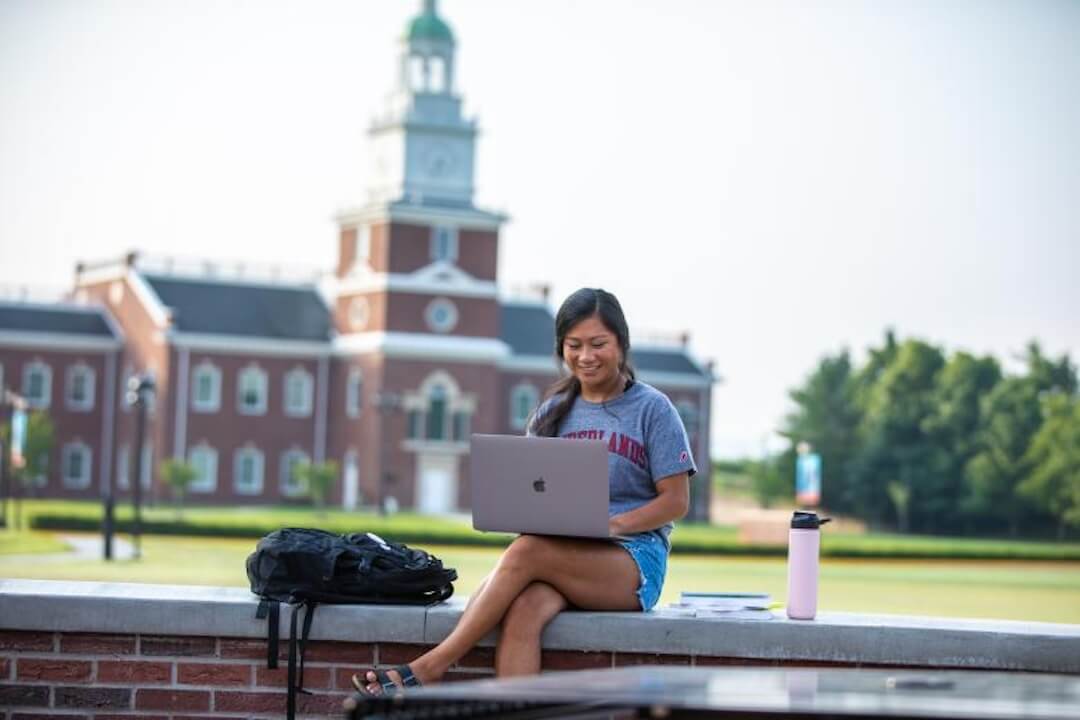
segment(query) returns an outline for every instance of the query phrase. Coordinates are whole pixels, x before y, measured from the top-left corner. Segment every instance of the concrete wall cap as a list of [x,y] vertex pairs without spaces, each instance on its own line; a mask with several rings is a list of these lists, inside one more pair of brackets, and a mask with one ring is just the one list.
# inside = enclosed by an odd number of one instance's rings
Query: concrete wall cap
[[[649,613],[563,612],[547,628],[542,639],[546,649],[710,656],[752,660],[823,662],[859,665],[896,665],[1080,673],[1080,625],[1008,621],[822,612],[815,621],[792,621],[775,612],[772,620],[732,620],[673,616],[662,611]],[[0,579],[0,629],[11,630],[265,638],[267,621],[254,618],[259,599],[243,588]],[[446,637],[460,616],[466,599],[457,598],[431,607],[391,605],[324,605],[317,610],[312,628],[312,639],[352,642],[437,643]],[[280,631],[288,637],[288,609],[282,613]],[[497,637],[493,632],[481,644],[492,645]]]

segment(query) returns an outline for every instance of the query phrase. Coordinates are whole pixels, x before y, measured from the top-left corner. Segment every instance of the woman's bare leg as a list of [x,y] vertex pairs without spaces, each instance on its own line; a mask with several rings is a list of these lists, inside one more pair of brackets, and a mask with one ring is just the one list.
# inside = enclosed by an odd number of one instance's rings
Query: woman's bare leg
[[552,586],[543,582],[532,582],[513,602],[503,618],[496,649],[495,668],[497,677],[507,677],[538,674],[541,668],[541,636],[545,626],[568,605],[566,598]]
[[[639,578],[637,566],[629,554],[621,546],[608,542],[526,535],[516,539],[502,556],[480,592],[474,594],[456,627],[444,641],[408,665],[421,683],[435,682],[460,658],[501,621],[515,599],[533,582],[542,581],[554,587],[572,604],[583,609],[608,610],[633,610],[641,608],[636,594]],[[380,688],[373,671],[365,675],[369,692],[378,693]],[[400,679],[392,672],[390,676],[396,683]]]

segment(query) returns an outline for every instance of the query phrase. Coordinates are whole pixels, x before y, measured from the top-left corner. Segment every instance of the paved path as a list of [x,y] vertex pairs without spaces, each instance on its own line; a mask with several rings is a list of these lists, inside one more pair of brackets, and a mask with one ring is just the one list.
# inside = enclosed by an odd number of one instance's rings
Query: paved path
[[[57,535],[58,538],[70,546],[70,550],[66,552],[54,553],[44,553],[0,556],[0,563],[39,563],[66,562],[76,560],[99,561],[103,559],[103,538],[100,534],[96,535]],[[134,549],[132,543],[125,537],[113,535],[113,560],[131,560],[134,555]]]

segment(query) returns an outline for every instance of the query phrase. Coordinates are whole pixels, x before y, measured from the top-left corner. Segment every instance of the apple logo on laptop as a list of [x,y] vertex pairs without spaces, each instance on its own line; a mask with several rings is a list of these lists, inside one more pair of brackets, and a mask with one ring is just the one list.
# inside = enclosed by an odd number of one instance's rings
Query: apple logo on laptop
[[533,488],[536,492],[540,493],[545,492],[546,486],[544,479],[542,477],[533,482]]

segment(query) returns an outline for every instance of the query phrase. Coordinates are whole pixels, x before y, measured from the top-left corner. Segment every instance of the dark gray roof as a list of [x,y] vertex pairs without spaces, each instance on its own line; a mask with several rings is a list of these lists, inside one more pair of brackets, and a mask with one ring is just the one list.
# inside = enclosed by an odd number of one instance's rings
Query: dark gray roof
[[99,310],[66,308],[62,306],[49,306],[25,304],[0,304],[0,330],[61,333],[97,337],[115,338],[113,331]]
[[[515,355],[529,355],[554,356],[554,318],[549,309],[541,305],[511,304],[500,305],[500,338],[509,345]],[[631,349],[631,360],[636,370],[680,373],[705,377],[708,373],[695,364],[682,347]]]
[[299,286],[252,285],[148,274],[143,277],[160,299],[173,312],[173,327],[180,332],[219,334],[311,341],[327,341],[331,335],[331,319],[329,310],[312,287]]
[[500,338],[509,345],[514,355],[531,355],[554,356],[554,318],[546,307],[539,305],[500,304]]
[[683,349],[679,348],[665,349],[632,349],[631,354],[632,364],[639,370],[657,371],[697,375],[704,377],[708,374],[695,364]]

